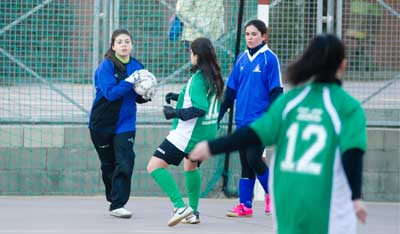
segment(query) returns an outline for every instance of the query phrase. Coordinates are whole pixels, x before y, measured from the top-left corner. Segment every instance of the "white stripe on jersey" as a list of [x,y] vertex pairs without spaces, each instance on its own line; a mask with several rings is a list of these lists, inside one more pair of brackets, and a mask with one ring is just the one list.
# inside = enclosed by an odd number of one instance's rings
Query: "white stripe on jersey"
[[[280,87],[284,88],[282,81],[282,76],[280,64],[278,57],[273,51],[268,48],[268,51],[277,58],[276,59],[276,60],[278,63],[279,79]],[[267,57],[265,52],[264,54],[264,60],[266,67],[267,65]]]
[[169,135],[165,138],[169,141],[176,147],[181,151],[184,152],[188,144],[194,128],[198,117],[186,121],[178,120],[178,125],[176,129],[170,131]]
[[[176,147],[183,152],[184,152],[189,142],[192,135],[193,130],[198,119],[198,117],[192,119],[184,121],[178,119],[178,123],[176,129],[170,131],[169,135],[165,138],[169,141]],[[191,100],[189,93],[192,78],[190,78],[187,84],[182,108],[188,108],[193,106]]]
[[331,198],[330,206],[329,223],[328,234],[356,234],[356,220],[355,213],[351,199],[351,192],[341,161],[341,157],[340,152],[338,147],[335,153],[335,157],[333,171],[332,191]]
[[341,123],[339,118],[337,112],[334,107],[331,100],[329,88],[325,87],[323,89],[323,100],[326,108],[332,120],[335,130],[336,134],[339,134],[341,130]]
[[282,113],[282,119],[285,119],[288,112],[289,112],[303,100],[307,95],[310,92],[311,88],[310,86],[307,86],[304,90],[300,92],[300,94],[289,102],[288,103],[285,108],[283,112]]
[[[332,181],[332,190],[330,206],[329,223],[328,234],[356,234],[356,220],[355,213],[352,202],[349,198],[351,197],[351,190],[346,177],[343,167],[339,147],[337,147],[335,153]],[[339,136],[341,129],[341,122],[338,114],[332,102],[329,88],[324,86],[323,91],[323,101],[326,109],[328,113],[331,118],[337,137]]]
[[[275,57],[278,62],[279,79],[280,87],[283,87],[282,78],[282,74],[280,68],[279,60],[277,55],[269,48],[267,44],[266,44],[255,53],[252,57],[247,49],[243,55],[247,54],[249,61],[251,62],[261,53],[263,53],[264,57],[264,61],[266,67],[267,65],[267,57],[265,52],[268,51]],[[239,61],[242,57],[241,55],[241,57],[236,60]]]
[[252,57],[247,49],[245,52],[245,55],[246,53],[250,62],[251,62],[261,53],[268,51],[268,50],[272,52],[267,45],[266,43],[265,45],[258,50],[255,54],[254,53]]

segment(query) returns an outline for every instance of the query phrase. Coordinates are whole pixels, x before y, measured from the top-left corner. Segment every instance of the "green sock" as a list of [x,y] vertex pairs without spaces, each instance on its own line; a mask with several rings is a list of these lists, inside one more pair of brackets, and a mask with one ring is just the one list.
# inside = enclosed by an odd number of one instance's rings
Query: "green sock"
[[201,177],[199,169],[195,169],[197,170],[189,171],[185,171],[184,174],[186,187],[188,191],[189,206],[195,211],[197,211],[199,202],[200,194],[201,181]]
[[172,175],[169,171],[164,168],[159,168],[150,173],[153,178],[156,182],[161,188],[169,197],[175,208],[185,207],[186,205],[183,200],[182,196],[178,189],[177,185]]

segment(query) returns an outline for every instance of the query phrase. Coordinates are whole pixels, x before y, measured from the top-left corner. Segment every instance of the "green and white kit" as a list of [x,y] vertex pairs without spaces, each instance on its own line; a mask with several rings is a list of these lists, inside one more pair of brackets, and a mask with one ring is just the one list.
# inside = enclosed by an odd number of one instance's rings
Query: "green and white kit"
[[197,71],[190,79],[180,92],[176,107],[177,109],[193,107],[203,110],[206,112],[205,116],[199,117],[184,121],[177,118],[173,120],[172,129],[166,139],[176,146],[180,150],[188,154],[198,142],[215,138],[218,129],[217,122],[220,106],[220,101],[217,99],[215,94],[210,91],[209,85],[203,77],[201,72]]
[[365,115],[360,103],[343,90],[338,84],[310,83],[294,89],[278,98],[261,118],[252,124],[251,128],[257,133],[264,146],[277,144],[275,155],[274,155],[271,162],[271,175],[270,186],[275,207],[274,213],[278,234],[311,234],[315,233],[338,234],[356,234],[356,219],[351,197],[351,191],[342,165],[341,156],[346,150],[354,148],[366,150],[366,124]]

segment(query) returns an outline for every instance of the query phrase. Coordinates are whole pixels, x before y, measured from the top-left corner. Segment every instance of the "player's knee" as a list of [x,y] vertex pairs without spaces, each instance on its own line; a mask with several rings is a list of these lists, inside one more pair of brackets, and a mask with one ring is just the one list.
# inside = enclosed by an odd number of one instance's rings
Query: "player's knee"
[[151,158],[147,165],[146,169],[149,174],[151,173],[158,168],[157,165],[153,159],[154,158]]
[[146,170],[148,171],[146,172],[150,174],[153,170],[154,172],[154,167],[152,166],[150,162],[147,164]]

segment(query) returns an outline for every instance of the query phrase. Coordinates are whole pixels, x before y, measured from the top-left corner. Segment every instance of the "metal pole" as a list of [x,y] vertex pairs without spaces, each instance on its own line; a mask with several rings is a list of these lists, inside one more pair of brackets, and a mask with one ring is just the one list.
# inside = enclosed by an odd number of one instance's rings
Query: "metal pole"
[[327,13],[326,21],[327,27],[327,32],[329,33],[333,33],[334,31],[334,24],[333,26],[334,20],[334,0],[328,0]]
[[93,16],[94,14],[93,22],[93,31],[92,48],[93,52],[92,57],[92,72],[94,73],[98,65],[99,55],[99,46],[100,32],[99,27],[100,17],[99,19],[100,11],[100,0],[96,0],[94,1],[93,10]]
[[114,0],[114,5],[113,9],[114,7],[113,16],[113,30],[119,28],[119,16],[120,18],[119,12],[120,4],[120,0]]
[[341,0],[337,0],[336,13],[336,33],[339,38],[342,38],[342,27],[343,7],[343,1]]
[[109,2],[108,13],[109,13],[108,20],[108,28],[111,32],[113,30],[114,24],[114,20],[113,22],[114,18],[113,19],[114,11],[114,0],[110,0]]
[[317,34],[318,34],[322,33],[323,27],[322,28],[323,24],[323,0],[318,0],[317,5]]
[[[297,40],[296,45],[296,54],[300,54],[304,49],[303,46],[303,42],[305,38],[305,24],[303,20],[297,20],[297,25],[296,30],[298,30],[296,34]],[[299,9],[299,18],[301,19],[305,18],[305,5],[304,1],[296,1],[296,4]]]
[[[235,193],[233,193],[228,190],[228,179],[229,169],[230,153],[226,153],[225,156],[224,167],[222,175],[223,183],[223,185],[222,190],[225,196],[230,197],[238,195]],[[242,22],[243,18],[243,12],[244,0],[240,0],[239,6],[238,17],[238,27],[236,35],[235,56],[235,62],[240,51],[241,31]],[[232,107],[229,112],[229,116],[228,129],[227,128],[228,135],[232,133],[233,119],[234,108]]]
[[269,24],[269,0],[258,0],[257,14],[257,18],[261,20],[265,23],[268,28]]
[[110,13],[110,0],[103,0],[103,8],[102,6],[103,12],[103,18],[102,16],[103,22],[102,21],[103,31],[103,42],[102,53],[105,53],[109,46],[108,41],[109,43],[110,31],[109,27]]

